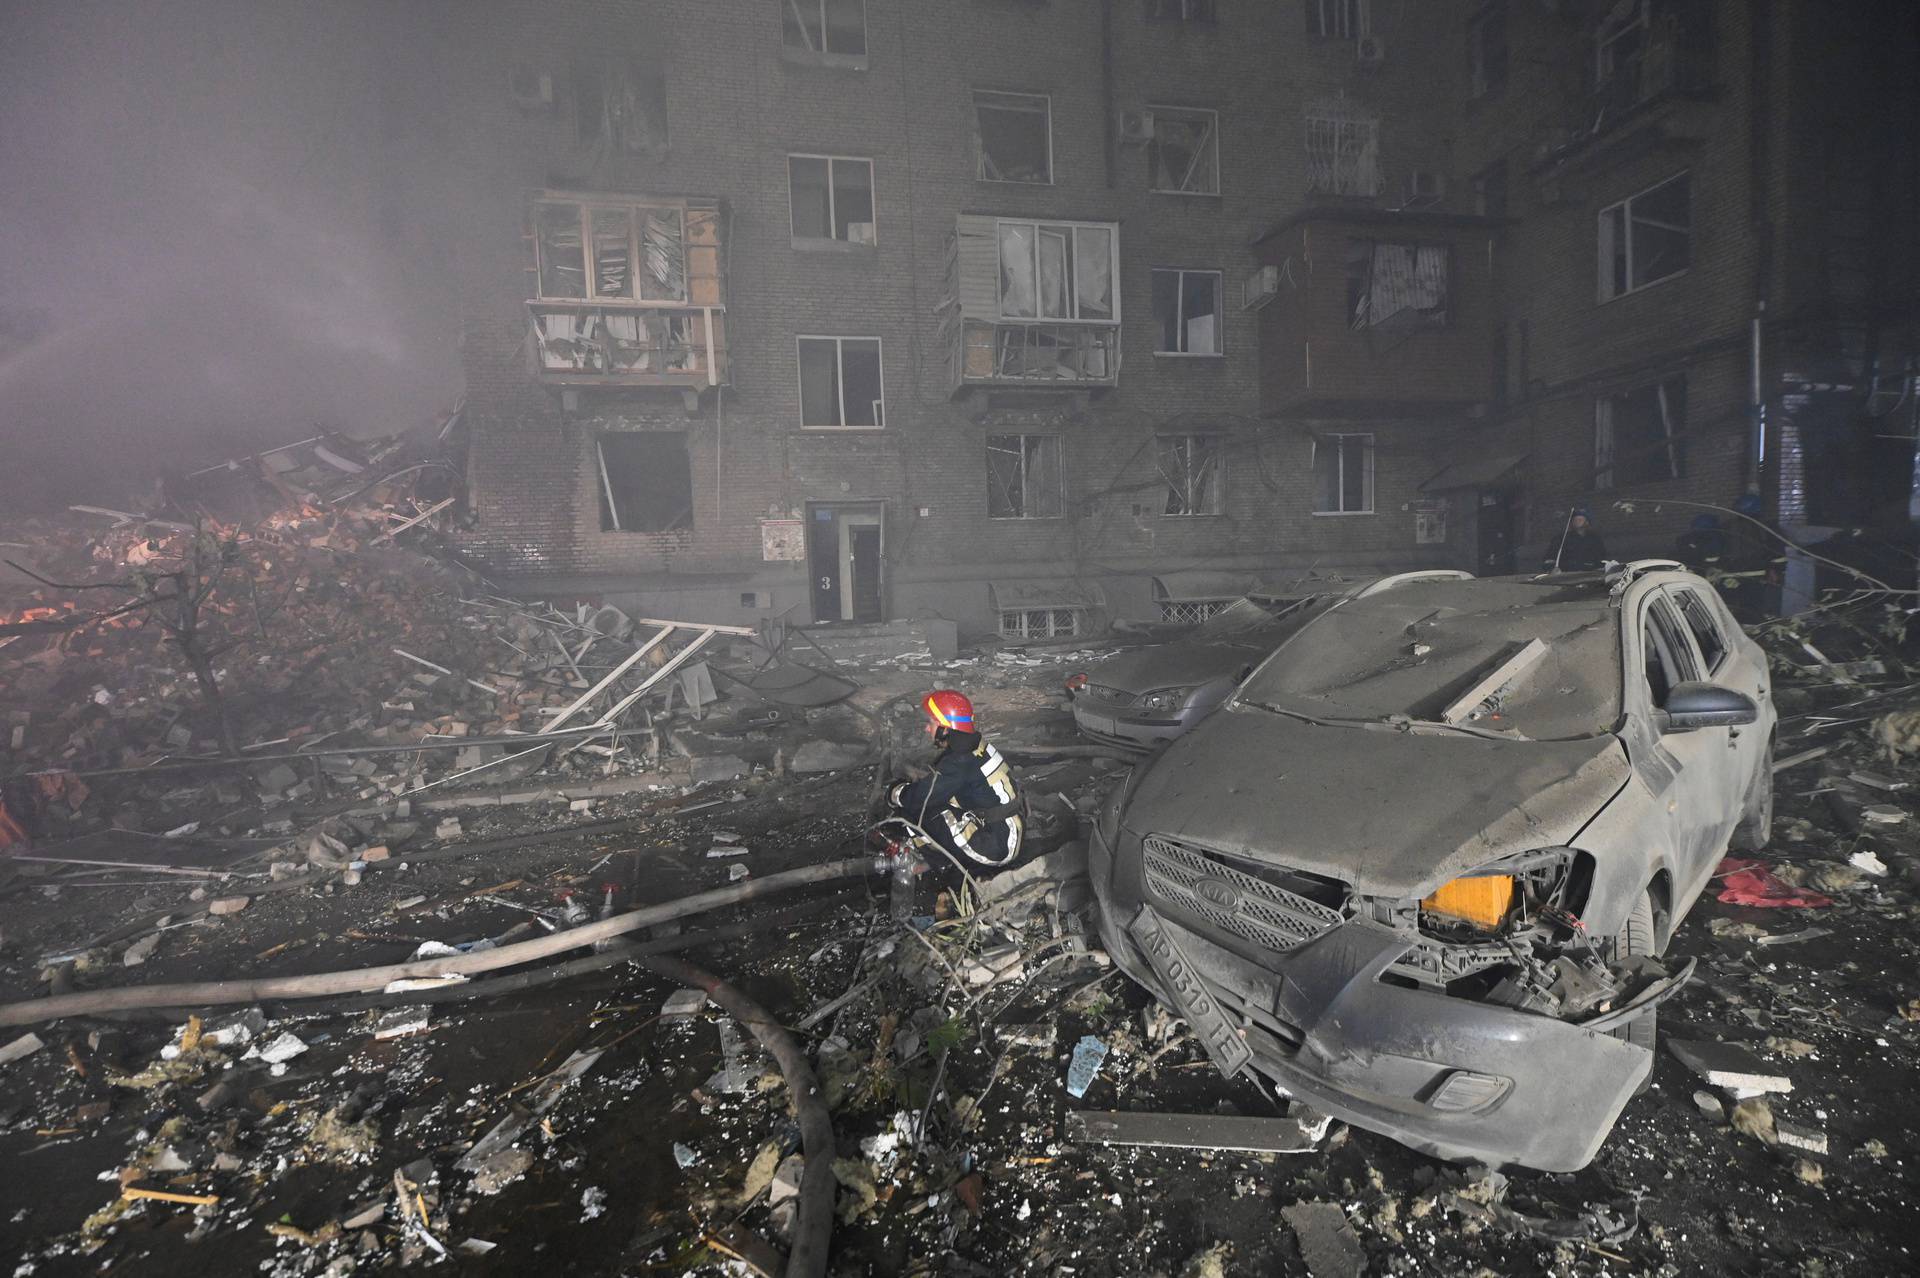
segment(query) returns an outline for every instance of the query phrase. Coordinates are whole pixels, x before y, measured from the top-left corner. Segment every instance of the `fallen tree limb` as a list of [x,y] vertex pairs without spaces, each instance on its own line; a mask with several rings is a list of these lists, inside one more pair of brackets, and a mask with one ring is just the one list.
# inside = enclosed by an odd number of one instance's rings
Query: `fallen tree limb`
[[643,908],[537,939],[475,953],[381,966],[284,977],[129,987],[61,995],[0,1005],[0,1026],[38,1023],[72,1015],[145,1007],[179,1007],[376,992],[395,981],[481,973],[521,965],[664,922],[813,884],[864,876],[872,871],[872,859],[862,857],[799,868]]
[[758,1004],[716,976],[674,957],[653,956],[635,958],[636,964],[680,984],[701,989],[741,1024],[775,1059],[787,1083],[789,1094],[800,1125],[805,1155],[793,1241],[785,1273],[787,1278],[818,1278],[825,1274],[834,1207],[836,1140],[831,1120],[805,1053],[787,1030]]

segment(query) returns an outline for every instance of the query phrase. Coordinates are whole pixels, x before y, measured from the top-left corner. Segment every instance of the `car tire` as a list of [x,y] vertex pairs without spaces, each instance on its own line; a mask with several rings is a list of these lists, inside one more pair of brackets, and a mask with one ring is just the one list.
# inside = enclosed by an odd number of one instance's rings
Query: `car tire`
[[1773,743],[1769,740],[1743,806],[1742,816],[1730,840],[1731,851],[1758,852],[1764,850],[1770,842],[1774,803],[1774,788],[1772,779]]
[[[1643,890],[1631,913],[1613,939],[1613,955],[1615,959],[1646,956],[1651,957],[1657,953],[1657,937],[1653,901],[1649,892]],[[1651,1051],[1655,1048],[1657,1009],[1650,1009],[1626,1024],[1608,1031],[1613,1036]],[[1635,1093],[1643,1094],[1651,1084],[1651,1070]]]

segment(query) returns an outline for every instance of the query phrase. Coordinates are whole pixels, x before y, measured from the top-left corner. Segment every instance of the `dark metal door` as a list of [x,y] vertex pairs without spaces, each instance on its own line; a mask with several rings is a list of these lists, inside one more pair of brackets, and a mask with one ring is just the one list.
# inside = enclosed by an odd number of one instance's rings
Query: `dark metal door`
[[854,620],[858,622],[879,622],[882,618],[881,583],[881,529],[876,525],[853,525],[848,528],[850,546]]
[[832,507],[818,506],[809,509],[807,523],[807,548],[813,606],[813,619],[818,623],[844,620],[841,602],[841,566],[839,562],[839,524]]
[[1509,493],[1503,490],[1487,490],[1479,492],[1476,527],[1477,546],[1475,574],[1482,576],[1502,575],[1514,572],[1512,514]]

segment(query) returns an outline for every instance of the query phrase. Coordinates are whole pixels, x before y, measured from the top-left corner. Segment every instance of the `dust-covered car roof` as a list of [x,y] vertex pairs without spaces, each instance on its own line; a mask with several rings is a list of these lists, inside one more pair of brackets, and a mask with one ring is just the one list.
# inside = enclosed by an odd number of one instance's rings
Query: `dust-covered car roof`
[[1418,721],[1439,721],[1448,707],[1536,638],[1546,646],[1544,655],[1518,672],[1494,714],[1475,722],[1478,729],[1513,732],[1536,740],[1579,737],[1613,729],[1620,715],[1620,633],[1605,582],[1586,576],[1414,582],[1332,608],[1283,645],[1242,687],[1239,700],[1317,718],[1377,721],[1400,715]]

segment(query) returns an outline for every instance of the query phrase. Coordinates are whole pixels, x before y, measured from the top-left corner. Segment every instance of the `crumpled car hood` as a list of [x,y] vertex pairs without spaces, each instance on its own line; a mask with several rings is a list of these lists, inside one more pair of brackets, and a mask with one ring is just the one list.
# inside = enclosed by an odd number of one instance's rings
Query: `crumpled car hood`
[[1279,641],[1278,635],[1269,642],[1189,641],[1122,653],[1087,669],[1089,683],[1138,693],[1164,687],[1198,685],[1219,677],[1232,677],[1265,658]]
[[1631,770],[1622,744],[1610,735],[1567,741],[1496,741],[1464,734],[1422,734],[1317,725],[1245,706],[1230,705],[1178,741],[1142,777],[1121,821],[1134,834],[1161,833],[1234,855],[1345,880],[1359,893],[1405,899],[1501,856],[1566,843],[1627,783]]

